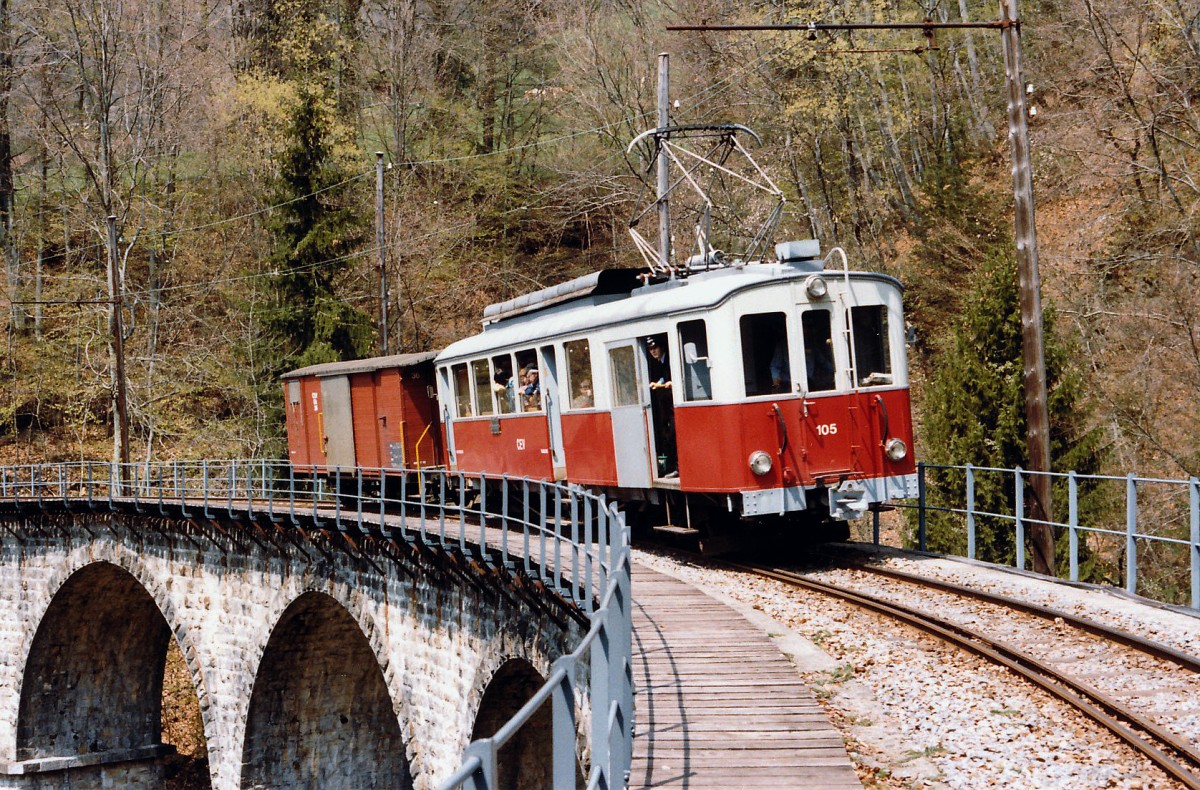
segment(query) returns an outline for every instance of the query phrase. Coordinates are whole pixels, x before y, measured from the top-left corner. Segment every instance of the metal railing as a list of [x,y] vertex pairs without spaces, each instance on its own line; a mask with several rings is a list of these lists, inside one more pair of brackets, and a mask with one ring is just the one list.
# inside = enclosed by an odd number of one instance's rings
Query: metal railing
[[590,629],[574,651],[555,660],[546,683],[497,733],[468,745],[461,766],[440,788],[498,789],[497,752],[548,702],[552,705],[553,787],[575,790],[576,784],[576,686],[586,686],[590,708],[591,764],[586,787],[607,789],[625,787],[631,762],[633,701],[631,647],[630,535],[622,513],[603,497],[571,485],[425,469],[411,470],[299,468],[277,460],[230,460],[118,465],[90,462],[0,467],[0,511],[113,511],[181,518],[246,520],[350,534],[370,534],[467,557],[500,576],[521,575],[571,609]]
[[[1067,578],[1080,582],[1082,563],[1086,560],[1105,566],[1124,590],[1169,603],[1188,603],[1192,609],[1200,609],[1200,480],[1082,474],[1075,473],[1035,473],[1023,470],[973,466],[918,464],[918,501],[899,504],[917,510],[916,548],[927,551],[930,515],[948,514],[961,520],[960,554],[978,560],[981,531],[1002,525],[1012,531],[1013,563],[1017,569],[1026,569],[1026,535],[1030,525],[1047,524],[1058,534],[1067,534]],[[1040,521],[1028,517],[1025,506],[1031,480],[1040,474],[1050,478],[1055,492],[1055,513],[1066,513],[1066,520]],[[1005,509],[981,504],[978,491],[987,480],[993,502],[1000,498]],[[940,499],[930,502],[928,475],[938,474]],[[1150,555],[1154,563],[1141,563],[1139,556]],[[1085,496],[1090,501],[1087,507],[1080,505]]]

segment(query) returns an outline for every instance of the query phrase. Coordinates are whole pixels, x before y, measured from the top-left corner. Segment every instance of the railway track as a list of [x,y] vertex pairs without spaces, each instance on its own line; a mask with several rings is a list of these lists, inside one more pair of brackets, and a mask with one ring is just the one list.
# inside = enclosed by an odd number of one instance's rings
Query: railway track
[[[1163,681],[1195,699],[1200,692],[1200,659],[1168,646],[1067,612],[935,580],[877,567],[852,567],[848,572],[862,572],[886,579],[890,593],[881,595],[818,579],[793,571],[760,565],[725,561],[724,566],[839,599],[906,624],[1012,671],[1097,722],[1185,787],[1200,790],[1200,751],[1195,738],[1171,729],[1169,705],[1154,705],[1153,697],[1163,697]],[[1070,672],[1070,666],[1087,666],[1089,661],[1101,661],[1119,672],[1100,673]],[[920,588],[920,607],[897,599]],[[1014,618],[1039,621],[1035,625],[1014,623]],[[1105,682],[1104,674],[1115,675],[1103,689],[1095,681]],[[974,608],[974,616],[963,615],[963,607]],[[942,616],[958,606],[958,616]],[[977,621],[969,626],[961,621]]]

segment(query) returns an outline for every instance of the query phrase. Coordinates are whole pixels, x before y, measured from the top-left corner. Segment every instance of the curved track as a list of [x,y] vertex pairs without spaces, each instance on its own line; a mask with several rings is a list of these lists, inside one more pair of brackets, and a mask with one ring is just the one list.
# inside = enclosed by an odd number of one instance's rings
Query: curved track
[[[1191,790],[1200,790],[1200,755],[1192,745],[1112,696],[1060,672],[1048,663],[1033,656],[1026,650],[979,631],[889,600],[778,568],[725,561],[725,566],[840,599],[860,607],[897,620],[1009,669],[1093,719],[1153,762],[1169,775]],[[922,577],[873,568],[854,569],[880,573],[906,582],[973,598],[1038,616],[1062,620],[1100,639],[1128,646],[1163,660],[1171,661],[1192,672],[1200,672],[1200,660],[1170,648],[1071,614]]]

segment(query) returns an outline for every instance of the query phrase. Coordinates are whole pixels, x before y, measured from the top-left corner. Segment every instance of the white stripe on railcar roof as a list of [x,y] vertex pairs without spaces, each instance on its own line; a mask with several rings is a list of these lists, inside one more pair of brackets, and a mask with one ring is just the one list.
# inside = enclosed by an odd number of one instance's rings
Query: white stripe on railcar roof
[[[718,270],[694,275],[686,281],[674,281],[636,289],[628,297],[595,304],[590,302],[576,306],[565,305],[558,309],[531,313],[490,325],[481,333],[452,343],[438,355],[437,363],[445,363],[512,346],[532,345],[568,336],[586,335],[606,327],[716,307],[738,292],[778,284],[802,281],[815,272],[809,271],[798,272],[785,265],[768,264]],[[902,289],[900,282],[891,276],[874,272],[850,272],[848,276],[857,281],[876,281]],[[844,271],[826,270],[821,273],[834,289],[845,276]]]

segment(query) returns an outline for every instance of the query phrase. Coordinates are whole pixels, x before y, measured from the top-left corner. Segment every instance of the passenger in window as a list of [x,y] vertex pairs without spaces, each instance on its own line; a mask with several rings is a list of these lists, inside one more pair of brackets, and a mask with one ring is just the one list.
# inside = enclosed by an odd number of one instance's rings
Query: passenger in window
[[651,393],[651,409],[657,458],[657,477],[678,477],[678,468],[672,389],[673,385],[666,344],[666,335],[646,337],[647,366]]
[[579,388],[579,393],[572,399],[571,406],[577,409],[590,408],[594,407],[594,399],[590,381],[585,381],[580,383]]
[[786,337],[781,337],[776,340],[769,366],[771,381],[771,392],[776,394],[790,392],[791,388],[789,359],[786,341]]
[[835,383],[835,368],[834,364],[831,339],[810,341],[806,335],[805,353],[807,378],[809,391],[822,391],[834,389]]
[[539,411],[541,408],[540,384],[539,372],[537,368],[532,368],[527,371],[527,382],[522,392],[524,411]]

